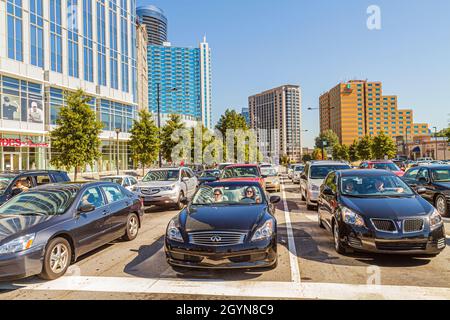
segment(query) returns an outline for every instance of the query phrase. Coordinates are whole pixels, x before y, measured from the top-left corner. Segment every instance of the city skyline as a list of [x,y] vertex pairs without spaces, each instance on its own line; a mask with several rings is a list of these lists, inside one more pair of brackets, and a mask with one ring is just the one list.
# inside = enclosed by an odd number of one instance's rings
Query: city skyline
[[[319,4],[288,0],[280,1],[275,5],[269,2],[248,0],[244,2],[230,1],[220,3],[202,0],[191,3],[174,0],[154,1],[140,0],[137,5],[153,4],[163,9],[169,20],[168,37],[174,44],[188,45],[206,33],[210,44],[214,49],[213,65],[214,81],[213,124],[229,106],[244,106],[248,95],[287,83],[300,84],[303,94],[304,128],[309,130],[304,136],[305,146],[312,146],[319,131],[319,115],[317,111],[307,111],[308,107],[318,108],[319,96],[337,83],[355,79],[369,79],[383,82],[387,94],[394,93],[399,96],[398,107],[412,109],[418,122],[426,122],[441,129],[448,126],[448,119],[439,115],[447,112],[450,94],[446,88],[450,82],[449,65],[450,44],[439,40],[450,38],[450,24],[445,13],[450,11],[449,1],[435,1],[433,7],[421,2],[399,1],[394,2],[382,1],[375,3],[381,9],[381,30],[369,30],[366,23],[370,16],[366,11],[373,3],[369,1],[342,4],[336,1],[323,6]],[[278,20],[277,24],[265,24],[268,18]],[[233,20],[222,12],[233,11]]]

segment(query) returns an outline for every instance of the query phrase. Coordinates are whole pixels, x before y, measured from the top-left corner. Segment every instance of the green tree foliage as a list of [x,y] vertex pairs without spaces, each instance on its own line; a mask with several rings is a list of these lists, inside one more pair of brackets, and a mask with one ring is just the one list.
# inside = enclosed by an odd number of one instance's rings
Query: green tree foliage
[[340,160],[349,161],[350,157],[349,151],[349,147],[346,145],[342,145],[338,144],[334,146],[333,151],[333,158],[337,160]]
[[302,161],[306,163],[307,162],[313,160],[313,157],[309,154],[305,154],[304,156],[303,154]]
[[[197,164],[203,163],[203,155],[206,148],[213,140],[210,135],[208,129],[204,125],[199,123],[196,127],[191,129],[191,144],[192,148],[191,157],[191,162]],[[196,150],[201,154],[195,154]]]
[[165,125],[161,130],[161,149],[162,157],[168,162],[172,162],[172,151],[174,147],[179,143],[172,140],[172,135],[176,130],[187,129],[185,125],[182,121],[180,115],[176,114],[171,114],[169,119]]
[[358,141],[357,140],[353,140],[355,141],[349,146],[349,159],[352,163],[353,162],[360,160],[358,154],[357,149],[358,145]]
[[280,161],[283,166],[286,166],[290,164],[290,160],[288,156],[289,155],[283,154],[285,155],[281,156]]
[[378,135],[373,138],[372,149],[372,155],[377,159],[382,159],[386,156],[390,159],[394,158],[396,156],[397,152],[397,147],[395,143],[391,137],[387,135],[382,131],[379,135]]
[[339,144],[339,139],[335,132],[331,130],[326,130],[317,137],[316,136],[315,143],[315,147],[317,148],[321,148],[322,146],[322,141],[326,141],[326,147],[334,148],[335,145]]
[[81,88],[74,92],[64,92],[67,106],[62,106],[57,120],[56,121],[57,127],[50,132],[52,155],[51,164],[59,168],[63,168],[69,171],[74,168],[74,179],[77,180],[78,173],[79,169],[84,167],[89,164],[92,166],[95,161],[101,156],[100,150],[101,142],[99,135],[101,133],[103,126],[102,122],[98,121],[95,113],[88,104],[92,98],[87,96]]
[[[316,148],[313,152],[311,156],[312,156],[312,160],[322,160],[322,150],[320,148]],[[327,160],[327,155],[326,150],[324,150],[323,157],[323,159]]]
[[372,155],[372,148],[373,140],[371,137],[366,135],[358,141],[357,148],[356,146],[357,153],[359,160],[370,160],[373,158]]
[[144,110],[139,111],[139,120],[134,120],[133,125],[130,131],[131,135],[129,145],[133,160],[141,164],[143,173],[144,176],[145,172],[145,167],[153,164],[157,160],[160,146],[159,131],[157,126],[156,126],[152,117],[148,110],[144,109]]

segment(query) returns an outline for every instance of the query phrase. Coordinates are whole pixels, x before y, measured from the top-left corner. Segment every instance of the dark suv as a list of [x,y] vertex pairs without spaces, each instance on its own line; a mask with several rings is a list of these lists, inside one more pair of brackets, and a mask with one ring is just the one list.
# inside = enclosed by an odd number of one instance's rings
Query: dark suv
[[23,191],[34,187],[51,183],[66,182],[71,181],[67,173],[68,172],[53,170],[36,170],[32,171],[17,171],[0,173],[0,205]]

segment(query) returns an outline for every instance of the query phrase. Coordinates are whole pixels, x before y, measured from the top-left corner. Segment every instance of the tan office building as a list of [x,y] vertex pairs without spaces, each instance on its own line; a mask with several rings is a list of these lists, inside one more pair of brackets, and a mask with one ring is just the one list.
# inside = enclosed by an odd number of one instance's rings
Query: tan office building
[[148,104],[148,68],[147,55],[148,35],[145,24],[141,24],[137,23],[136,27],[137,61],[137,96],[138,110],[149,109]]
[[321,95],[319,99],[320,111],[320,128],[321,132],[330,129],[334,131],[338,136],[341,144],[351,145],[353,141],[366,135],[377,136],[382,130],[394,139],[397,137],[404,137],[410,140],[416,136],[430,135],[428,124],[422,123],[414,123],[413,116],[413,111],[410,109],[398,109],[398,105],[397,96],[391,95],[383,95],[382,86],[382,82],[370,82],[363,80],[355,80],[345,83],[340,83],[329,91]]
[[302,153],[301,126],[301,88],[297,85],[284,85],[249,97],[250,125],[252,129],[265,129],[266,134],[264,137],[259,135],[260,148],[262,146],[270,153],[277,152],[280,156],[287,155],[293,160],[300,160]]

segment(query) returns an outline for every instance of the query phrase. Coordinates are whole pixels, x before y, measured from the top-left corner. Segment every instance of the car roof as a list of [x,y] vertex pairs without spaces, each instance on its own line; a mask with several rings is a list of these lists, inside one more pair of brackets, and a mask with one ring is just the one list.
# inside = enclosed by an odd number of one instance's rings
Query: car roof
[[450,169],[450,165],[428,165],[424,166],[419,166],[413,167],[408,170],[410,170],[415,169],[413,170],[425,168],[438,169]]
[[28,174],[32,174],[59,173],[67,173],[66,171],[58,170],[18,170],[16,171],[8,171],[0,172],[1,175],[13,175]]
[[75,188],[73,187],[80,189],[84,187],[97,186],[108,185],[112,184],[111,182],[99,181],[88,181],[84,182],[68,182],[54,183],[42,185],[32,189],[33,190],[49,190],[58,189],[71,188]]
[[382,175],[396,176],[393,172],[386,170],[378,170],[368,169],[354,170],[350,169],[352,170],[339,170],[335,171],[337,174],[343,177],[350,176],[369,176],[374,177]]
[[261,187],[261,185],[259,182],[255,181],[248,180],[238,181],[220,181],[219,179],[219,181],[208,183],[207,186],[214,187],[233,186],[256,186]]

